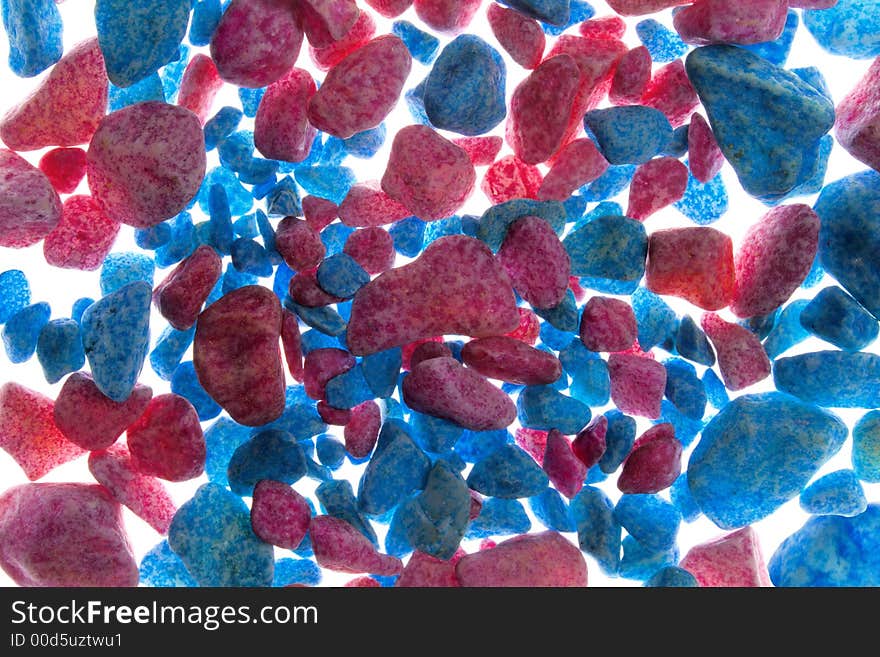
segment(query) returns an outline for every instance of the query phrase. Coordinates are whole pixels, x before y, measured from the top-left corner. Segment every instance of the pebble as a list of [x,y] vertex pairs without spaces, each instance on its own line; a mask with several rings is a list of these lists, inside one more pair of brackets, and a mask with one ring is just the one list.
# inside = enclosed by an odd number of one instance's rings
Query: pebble
[[803,309],[800,314],[800,324],[814,335],[845,351],[856,352],[865,348],[875,341],[880,330],[878,323],[863,307],[839,287],[829,286],[821,290]]
[[748,329],[738,324],[727,322],[715,313],[707,313],[702,316],[701,325],[716,351],[718,364],[725,386],[732,391],[742,390],[770,376],[771,366],[768,356],[758,337]]
[[0,247],[15,248],[23,248],[35,244],[51,233],[59,223],[62,215],[62,204],[48,178],[39,170],[14,152],[0,148],[0,200]]
[[880,482],[880,411],[870,411],[861,417],[852,429],[853,445],[852,461],[854,470],[859,479],[871,483]]
[[880,406],[880,387],[877,382],[880,371],[880,356],[874,353],[835,351],[817,351],[776,359],[773,369],[774,383],[778,389],[808,402],[827,407],[860,408],[872,409]]
[[815,480],[806,488],[801,493],[799,502],[801,507],[805,512],[815,515],[834,515],[851,517],[863,513],[867,508],[867,501],[861,484],[856,474],[851,470],[839,470],[829,473]]
[[756,532],[750,525],[737,531],[719,537],[691,548],[680,563],[680,567],[691,573],[701,587],[770,587],[770,579],[764,560]]

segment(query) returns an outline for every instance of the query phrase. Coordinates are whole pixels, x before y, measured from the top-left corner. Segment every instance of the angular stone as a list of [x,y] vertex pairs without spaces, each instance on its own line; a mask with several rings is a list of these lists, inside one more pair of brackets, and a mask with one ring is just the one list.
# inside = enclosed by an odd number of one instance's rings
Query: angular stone
[[771,585],[756,532],[750,525],[737,531],[691,548],[679,565],[692,574],[701,587],[767,587]]

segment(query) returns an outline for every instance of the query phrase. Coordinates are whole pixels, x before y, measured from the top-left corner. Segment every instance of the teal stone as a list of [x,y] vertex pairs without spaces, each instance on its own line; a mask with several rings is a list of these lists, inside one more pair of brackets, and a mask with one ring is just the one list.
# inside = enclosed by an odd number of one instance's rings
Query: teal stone
[[517,399],[517,413],[519,421],[524,427],[547,431],[554,428],[567,435],[576,434],[588,424],[591,418],[591,411],[588,405],[574,398],[556,391],[552,385],[526,386]]
[[609,576],[617,576],[620,564],[621,541],[622,531],[621,526],[614,516],[614,506],[610,499],[600,490],[591,486],[585,486],[570,502],[569,511],[577,532],[580,549],[594,558],[603,572]]
[[476,463],[473,467],[467,479],[467,485],[483,495],[510,499],[530,497],[540,494],[550,483],[546,474],[526,452],[517,446],[506,444]]

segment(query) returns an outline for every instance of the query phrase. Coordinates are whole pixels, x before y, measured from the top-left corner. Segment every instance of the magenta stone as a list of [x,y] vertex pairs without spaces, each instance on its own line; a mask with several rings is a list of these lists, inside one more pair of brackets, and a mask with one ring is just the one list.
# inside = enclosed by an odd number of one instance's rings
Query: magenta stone
[[[472,340],[465,344],[461,352],[461,358],[466,365],[487,377],[521,385],[540,385],[552,383],[559,379],[563,369],[559,360],[555,355],[542,350],[536,349],[517,339],[504,336],[494,336]],[[427,343],[420,348],[436,343]]]
[[308,531],[311,518],[311,510],[306,499],[287,484],[271,480],[261,480],[254,488],[253,501],[251,509],[251,522],[255,534],[264,541],[281,548],[293,550],[297,548]]
[[608,297],[595,296],[591,298],[584,307],[579,330],[580,339],[586,348],[595,352],[614,352],[628,350],[635,342],[638,335],[638,329],[636,319],[632,307],[624,301]]
[[666,382],[666,370],[663,365],[648,357],[616,353],[609,355],[608,364],[611,386],[611,399],[621,412],[655,419],[659,417],[661,410],[661,402],[664,395]]
[[309,533],[316,560],[319,565],[330,570],[348,573],[368,573],[384,576],[398,575],[403,569],[403,563],[396,557],[380,554],[363,534],[347,522],[331,516],[323,515],[312,519],[309,528]]
[[187,331],[195,323],[205,301],[220,278],[222,267],[221,258],[211,246],[201,245],[188,257],[179,264],[153,291],[153,300],[160,313],[176,330]]
[[527,216],[517,220],[509,226],[507,234],[498,252],[498,258],[511,280],[514,288],[527,303],[538,309],[545,309],[557,306],[563,299],[568,289],[570,269],[570,257],[552,228],[545,220],[534,216]]

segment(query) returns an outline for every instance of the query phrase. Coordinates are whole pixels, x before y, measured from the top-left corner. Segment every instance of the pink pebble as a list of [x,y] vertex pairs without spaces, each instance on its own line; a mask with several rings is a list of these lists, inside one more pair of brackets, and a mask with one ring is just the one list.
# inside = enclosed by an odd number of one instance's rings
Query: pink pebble
[[574,453],[568,439],[556,429],[552,429],[548,435],[546,450],[542,466],[550,480],[559,492],[570,499],[577,495],[583,486],[588,468]]
[[688,168],[674,157],[661,157],[650,160],[638,167],[630,183],[627,216],[642,221],[658,211],[681,199],[684,195],[688,180]]
[[413,4],[416,14],[422,22],[434,30],[441,32],[450,32],[454,33],[463,30],[470,22],[480,5],[482,0],[414,0]]
[[546,431],[521,427],[515,431],[515,443],[532,457],[539,465],[543,465],[549,433]]
[[391,576],[399,574],[403,568],[402,562],[396,557],[378,553],[368,539],[349,523],[332,516],[325,515],[312,518],[309,527],[309,534],[317,563],[322,567],[335,571],[349,573],[370,573],[382,576]]
[[353,52],[368,42],[373,38],[376,28],[374,21],[368,12],[361,11],[355,23],[345,35],[326,46],[319,48],[310,43],[309,53],[312,60],[320,70],[327,71],[340,62]]
[[656,231],[649,236],[648,257],[646,269],[646,282],[648,289],[656,293],[677,296],[687,300],[699,307],[708,310],[716,310],[727,306],[733,298],[735,286],[732,240],[728,235],[710,227],[698,226]]
[[673,425],[668,423],[661,423],[650,428],[637,439],[631,451],[624,462],[622,470],[617,482],[618,489],[625,494],[647,494],[656,493],[669,487],[681,473],[681,458],[683,447],[680,441],[676,438]]
[[516,417],[516,408],[509,396],[474,370],[466,368],[453,358],[434,358],[420,363],[404,378],[402,386],[403,400],[412,410],[448,420],[473,431],[485,431],[505,428],[511,424]]
[[771,371],[771,364],[759,337],[743,326],[725,321],[715,313],[704,313],[700,324],[716,351],[718,364],[725,386],[732,391],[741,390],[768,377]]
[[326,293],[318,284],[317,280],[316,269],[308,269],[295,274],[290,281],[288,289],[288,294],[295,303],[307,307],[320,307],[343,301],[343,299]]
[[331,223],[338,215],[338,206],[331,201],[316,196],[308,195],[302,199],[303,214],[308,225],[318,232]]
[[606,439],[608,420],[604,415],[597,415],[585,428],[580,431],[572,442],[572,450],[576,457],[585,465],[588,470],[597,464],[606,451]]
[[59,194],[69,194],[74,192],[85,176],[87,160],[86,152],[80,148],[56,148],[44,153],[39,162],[38,167],[46,176]]
[[31,95],[10,110],[0,122],[0,137],[9,148],[18,151],[30,151],[52,146],[74,146],[86,143],[90,140],[107,110],[108,84],[103,57],[95,37],[75,46],[62,57]]
[[306,395],[315,400],[324,399],[326,383],[331,379],[351,369],[356,364],[356,360],[349,352],[335,348],[320,348],[308,352],[305,357],[303,379]]
[[62,213],[61,201],[48,178],[38,169],[12,151],[0,149],[0,247],[15,248],[23,248],[37,243],[52,231],[59,223]]
[[662,400],[665,392],[666,378],[666,369],[662,364],[645,357],[612,352],[608,360],[612,400],[617,408],[624,413],[655,419],[660,416]]
[[88,463],[89,470],[95,479],[106,488],[117,501],[127,507],[161,534],[166,536],[176,509],[174,503],[161,481],[154,477],[141,474],[136,467],[127,448],[120,444],[115,444],[107,449],[90,452]]
[[690,3],[693,0],[608,0],[608,5],[617,13],[624,16],[636,16],[654,13],[673,7]]
[[722,167],[725,161],[723,154],[707,121],[698,113],[693,113],[688,130],[688,166],[695,179],[703,183],[707,183],[715,177]]
[[351,187],[339,207],[339,216],[342,223],[352,227],[380,226],[396,222],[407,217],[412,214],[407,207],[390,196],[381,189],[378,182],[369,181],[364,183],[356,184]]
[[608,163],[591,140],[583,138],[572,141],[561,150],[555,159],[550,170],[545,177],[537,193],[537,198],[541,200],[565,201],[575,191],[582,186],[600,177],[608,169]]
[[474,166],[487,166],[492,164],[497,156],[503,144],[503,140],[500,136],[490,135],[491,136],[460,137],[453,139],[452,142],[464,150],[468,155]]
[[388,270],[393,266],[396,255],[393,239],[387,231],[376,226],[356,230],[348,237],[343,248],[344,253],[350,256],[368,273],[372,275],[378,274]]
[[362,131],[374,128],[381,123],[396,105],[411,67],[411,57],[404,43],[395,35],[385,35],[374,39],[353,52],[329,70],[321,87],[308,102],[308,116],[311,124],[318,129],[343,139]]
[[347,332],[347,344],[354,355],[367,355],[422,338],[448,334],[481,337],[501,334],[514,330],[519,322],[513,290],[508,277],[487,246],[477,239],[462,235],[453,235],[437,239],[412,263],[387,271],[359,289],[353,300]]
[[54,422],[67,439],[86,450],[98,450],[110,447],[128,427],[142,415],[152,397],[152,388],[137,383],[126,402],[116,402],[105,396],[98,388],[90,375],[84,372],[75,372],[66,379],[55,402],[53,412]]
[[745,45],[774,41],[781,35],[785,25],[788,8],[788,0],[739,0],[735,3],[728,0],[698,0],[676,13],[673,18],[673,24],[683,41],[690,44],[703,45],[714,43],[721,43]]
[[444,561],[425,553],[415,550],[393,586],[398,587],[459,587],[460,585],[456,576],[456,561]]
[[513,338],[501,336],[494,336],[472,340],[465,344],[461,352],[461,358],[466,365],[487,377],[522,385],[542,385],[552,383],[559,379],[563,369],[559,359],[553,354],[537,349]]
[[642,95],[651,78],[652,68],[652,61],[650,53],[644,45],[630,50],[621,57],[613,77],[608,99],[615,105],[628,105],[639,104]]
[[539,65],[544,51],[546,38],[540,24],[534,19],[528,17],[513,9],[504,8],[497,4],[491,3],[487,11],[487,18],[494,36],[502,47],[516,63],[526,69],[534,69]]
[[394,138],[387,166],[381,182],[382,189],[390,196],[402,204],[413,214],[425,221],[429,221],[448,217],[455,213],[472,193],[475,181],[475,171],[470,159],[465,151],[430,128],[423,125],[413,125],[400,129]]
[[338,409],[329,405],[326,401],[322,400],[317,402],[316,407],[319,415],[326,424],[337,426],[345,426],[349,424],[352,418],[352,413],[350,409]]
[[206,169],[206,157],[203,130],[198,118],[189,110],[164,103],[151,101],[133,105],[114,112],[103,119],[89,145],[87,170],[89,187],[94,197],[104,204],[111,218],[137,228],[147,228],[179,214],[199,191]]
[[517,310],[520,318],[519,325],[512,331],[505,333],[506,337],[511,337],[521,341],[529,345],[535,345],[540,332],[540,321],[536,314],[528,308],[518,307]]
[[483,499],[480,494],[472,489],[469,489],[470,501],[469,520],[474,520],[479,516],[483,505]]
[[480,185],[481,189],[493,204],[499,204],[513,199],[524,198],[536,198],[544,177],[538,167],[525,163],[514,155],[507,155],[492,163],[487,170]]
[[453,356],[451,351],[447,345],[441,342],[428,341],[420,344],[414,349],[409,359],[408,370],[415,368],[420,363],[433,358],[444,357],[448,358]]
[[346,588],[381,588],[381,584],[374,578],[367,576],[363,576],[352,579],[343,585]]
[[381,15],[387,18],[395,18],[407,10],[412,4],[414,0],[365,0],[367,4]]
[[222,78],[228,82],[242,87],[257,88],[266,86],[285,75],[294,65],[299,54],[303,38],[294,4],[283,0],[232,0],[222,17],[211,39],[210,53]]
[[102,486],[82,483],[41,483],[19,485],[5,491],[0,497],[0,566],[17,585],[27,587],[136,587],[139,579],[138,567],[123,525],[122,508]]
[[702,587],[771,587],[769,574],[765,565],[757,535],[750,525],[734,532],[691,548],[680,563],[680,567],[692,573]]
[[209,245],[201,245],[189,256],[180,263],[153,291],[153,300],[160,313],[176,330],[186,331],[194,324],[205,301],[220,278],[222,267],[221,257]]
[[809,206],[802,204],[775,207],[748,229],[734,258],[736,289],[730,310],[739,317],[748,317],[768,314],[783,304],[803,282],[812,266],[818,247],[820,220]]
[[586,562],[580,550],[560,534],[552,531],[516,536],[500,543],[491,549],[467,555],[461,558],[456,565],[456,574],[462,587],[586,587],[588,578]]
[[297,316],[286,309],[282,309],[282,315],[281,338],[284,355],[288,370],[292,378],[298,382],[302,382],[304,377],[302,346],[298,320]]
[[99,268],[112,248],[120,229],[120,224],[109,217],[101,203],[89,196],[78,195],[69,197],[64,201],[60,222],[43,240],[43,251],[46,262],[54,267],[91,271]]
[[852,156],[876,170],[880,172],[880,57],[877,57],[865,75],[856,86],[840,103],[837,108],[836,129],[837,140]]
[[690,116],[699,104],[699,99],[687,76],[683,61],[679,59],[672,62],[657,70],[646,88],[641,100],[642,104],[659,110],[664,113],[674,129],[687,123]]
[[140,473],[159,477],[169,481],[185,481],[196,477],[204,471],[206,452],[205,441],[196,410],[188,400],[176,394],[170,393],[153,397],[144,412],[127,430],[127,441],[133,464]]
[[552,228],[545,220],[534,216],[525,216],[512,223],[497,255],[498,259],[520,296],[534,308],[539,309],[551,308],[559,304],[564,298],[567,291],[570,271],[570,257]]
[[[417,339],[402,346],[401,352],[402,360],[402,369],[409,372],[420,360],[424,360],[427,358],[421,357],[414,359],[423,344],[428,344],[433,343],[445,347],[442,336],[435,336],[433,337]],[[451,349],[448,353],[444,353],[445,356],[452,356]],[[426,349],[432,349],[430,346]]]
[[297,548],[308,531],[311,518],[311,510],[307,501],[288,484],[267,479],[259,481],[254,488],[253,501],[251,508],[251,523],[255,534],[264,541],[281,548],[293,550]]
[[318,231],[313,228],[305,221],[296,217],[288,216],[281,220],[276,229],[276,249],[289,267],[295,271],[300,271],[312,269],[318,266],[324,258],[326,250]]
[[626,22],[618,16],[604,16],[585,21],[579,25],[578,29],[581,36],[594,39],[605,40],[621,39],[624,35],[626,30]]
[[372,451],[376,443],[382,422],[381,411],[375,401],[369,400],[353,408],[350,422],[344,428],[344,438],[346,450],[354,459],[365,459]]
[[0,447],[16,461],[31,481],[39,479],[55,468],[80,456],[84,450],[78,445],[68,440],[55,423],[53,411],[53,400],[39,393],[14,382],[9,382],[0,387]]
[[195,114],[203,125],[209,116],[215,97],[222,87],[223,82],[212,59],[207,55],[198,53],[189,61],[184,72],[180,85],[177,104],[189,110]]
[[281,306],[277,296],[270,289],[253,285],[233,290],[204,310],[199,317],[196,327],[193,350],[193,362],[199,381],[209,395],[237,422],[246,426],[260,426],[278,418],[285,408],[285,379],[279,344],[281,325]]
[[584,306],[579,329],[580,338],[585,347],[591,351],[598,352],[617,352],[629,349],[637,339],[638,329],[634,313],[631,306],[623,300],[606,297],[597,296],[591,298]]
[[257,110],[254,127],[254,143],[257,150],[266,158],[292,162],[300,162],[308,157],[316,132],[309,122],[306,110],[309,99],[313,96],[316,90],[315,82],[307,71],[295,67],[287,75],[268,86]]
[[352,28],[358,19],[360,12],[354,0],[300,0],[295,5],[299,20],[299,24],[310,44],[317,48],[326,47],[345,36]]

